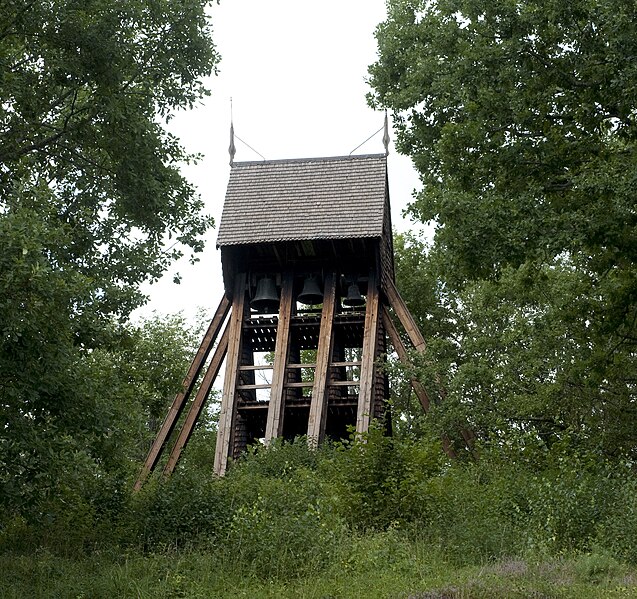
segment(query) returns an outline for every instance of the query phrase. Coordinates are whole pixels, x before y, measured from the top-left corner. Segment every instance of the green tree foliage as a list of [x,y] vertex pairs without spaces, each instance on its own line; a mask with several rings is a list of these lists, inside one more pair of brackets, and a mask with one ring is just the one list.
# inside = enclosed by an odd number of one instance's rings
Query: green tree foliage
[[[569,428],[610,452],[636,450],[637,439],[634,427],[636,393],[637,303],[637,215],[634,192],[637,182],[637,68],[637,13],[632,5],[617,0],[560,2],[552,0],[487,1],[481,0],[390,0],[388,18],[378,29],[379,60],[370,67],[373,104],[394,110],[399,150],[413,157],[424,186],[410,210],[416,218],[437,223],[432,247],[407,238],[398,255],[407,296],[430,334],[433,363],[421,365],[430,381],[435,368],[444,377],[450,401],[444,409],[452,420],[461,412],[488,435],[531,430],[549,441]],[[412,266],[420,261],[416,278]]]
[[212,73],[218,60],[203,0],[46,0],[6,0],[0,11],[0,422],[0,476],[7,487],[2,497],[28,496],[28,485],[40,488],[41,479],[57,480],[60,474],[49,466],[84,447],[92,437],[108,435],[111,409],[103,409],[116,394],[95,395],[94,349],[116,347],[121,333],[116,325],[144,300],[137,284],[158,278],[168,264],[186,249],[193,252],[202,250],[202,235],[212,223],[202,212],[202,202],[178,171],[179,164],[190,158],[163,126],[173,110],[190,107],[206,93],[202,78]]
[[[0,505],[5,510],[0,526],[15,513],[40,523],[44,517],[54,531],[73,526],[72,521],[77,518],[91,530],[94,518],[109,526],[121,515],[123,503],[130,493],[131,479],[137,472],[168,406],[178,391],[201,336],[201,329],[188,325],[182,316],[155,315],[137,324],[129,324],[119,330],[107,347],[61,354],[55,347],[49,348],[53,359],[62,360],[69,380],[64,387],[50,389],[51,405],[46,412],[16,413],[4,408],[7,424],[0,447]],[[59,411],[60,397],[75,401]],[[87,535],[86,531],[77,529],[76,534]]]

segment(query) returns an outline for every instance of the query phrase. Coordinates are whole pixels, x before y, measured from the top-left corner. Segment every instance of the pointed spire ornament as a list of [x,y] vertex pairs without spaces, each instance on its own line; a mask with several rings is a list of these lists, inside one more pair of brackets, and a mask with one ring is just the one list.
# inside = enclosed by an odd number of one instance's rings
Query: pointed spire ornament
[[382,140],[385,148],[385,155],[387,156],[389,153],[389,146],[390,140],[389,131],[388,118],[387,111],[385,111],[384,124],[384,132]]
[[229,151],[230,159],[229,163],[231,167],[233,166],[235,154],[236,154],[236,149],[234,139],[235,135],[234,134],[233,118],[232,109],[232,97],[230,100],[231,114],[230,137],[230,143],[228,151]]

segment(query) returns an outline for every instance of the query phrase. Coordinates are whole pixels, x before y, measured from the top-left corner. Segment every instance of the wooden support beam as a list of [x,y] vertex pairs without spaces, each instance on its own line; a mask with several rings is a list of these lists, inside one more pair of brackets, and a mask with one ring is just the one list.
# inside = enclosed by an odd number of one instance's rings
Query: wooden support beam
[[222,477],[225,473],[232,446],[232,441],[234,433],[233,429],[236,418],[236,388],[239,372],[238,368],[241,354],[241,345],[242,325],[244,316],[245,292],[245,286],[246,276],[244,272],[236,275],[232,306],[232,310],[229,323],[229,334],[224,382],[214,464],[214,473]]
[[314,377],[314,383],[311,401],[307,432],[308,442],[312,447],[323,441],[325,434],[327,416],[329,367],[333,348],[333,324],[336,301],[336,277],[334,273],[330,273],[325,278],[324,293],[318,344]]
[[[391,343],[397,353],[400,360],[407,367],[412,366],[407,351],[391,318],[386,306],[384,306],[382,312],[383,325]],[[410,382],[412,387],[418,398],[425,413],[429,411],[431,403],[427,391],[420,381],[414,377],[410,377]],[[456,454],[449,438],[446,434],[442,434],[442,441],[443,449],[448,457],[455,458]]]
[[289,354],[290,324],[292,315],[293,295],[293,276],[291,272],[285,272],[283,276],[279,315],[277,327],[274,358],[274,366],[271,393],[268,408],[265,437],[266,444],[282,434],[284,410],[284,387],[287,363]]
[[230,307],[230,303],[224,293],[207,331],[186,375],[182,384],[182,390],[175,397],[164,421],[151,447],[134,486],[134,491],[139,491],[147,477],[155,468],[167,441],[175,426],[193,389],[199,375],[226,318]]
[[[426,344],[424,339],[403,299],[400,295],[393,281],[387,279],[383,288],[383,291],[389,302],[403,326],[416,350],[421,353],[426,352]],[[475,434],[468,427],[461,427],[461,433],[468,448],[473,452],[475,441]],[[444,397],[445,391],[442,381],[437,378],[435,382],[438,386],[441,397]]]
[[245,384],[237,385],[236,389],[239,391],[254,390],[268,389],[271,388],[271,385],[267,383],[263,384]]
[[180,457],[182,451],[188,442],[205,403],[210,393],[211,388],[215,381],[227,352],[229,333],[229,327],[226,326],[214,353],[210,364],[205,374],[200,387],[189,409],[178,437],[172,449],[166,465],[162,473],[167,476],[173,472]]
[[286,389],[289,388],[309,388],[314,386],[314,382],[312,381],[302,381],[298,382],[293,382],[285,383],[284,385]]
[[[382,313],[382,317],[384,326],[390,341],[395,350],[398,355],[400,361],[408,367],[412,366],[408,356],[407,351],[392,320],[386,307],[384,305]],[[427,413],[430,408],[430,399],[426,390],[417,378],[411,377],[410,382],[420,402],[424,412]]]
[[404,328],[416,350],[422,353],[426,350],[426,343],[414,319],[404,301],[400,295],[393,281],[387,279],[383,288],[384,293]]
[[359,435],[368,431],[372,416],[372,404],[374,396],[374,382],[376,351],[379,321],[379,292],[375,273],[371,270],[368,281],[367,301],[365,317],[361,363],[359,400],[358,401],[356,431]]

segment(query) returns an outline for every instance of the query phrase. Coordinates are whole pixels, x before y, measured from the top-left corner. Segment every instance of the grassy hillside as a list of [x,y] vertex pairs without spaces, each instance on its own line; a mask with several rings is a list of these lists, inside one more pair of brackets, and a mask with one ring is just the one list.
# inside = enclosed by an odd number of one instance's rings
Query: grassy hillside
[[137,495],[96,483],[90,495],[61,504],[55,497],[29,519],[4,513],[0,536],[0,597],[283,597],[350,598],[359,597],[637,597],[637,500],[636,483],[630,464],[609,463],[565,445],[531,453],[512,447],[482,448],[480,460],[448,461],[435,441],[388,439],[373,430],[365,443],[347,443],[310,452],[303,440],[256,451],[234,466],[224,479],[215,479],[193,443],[191,457],[169,481],[153,480]]

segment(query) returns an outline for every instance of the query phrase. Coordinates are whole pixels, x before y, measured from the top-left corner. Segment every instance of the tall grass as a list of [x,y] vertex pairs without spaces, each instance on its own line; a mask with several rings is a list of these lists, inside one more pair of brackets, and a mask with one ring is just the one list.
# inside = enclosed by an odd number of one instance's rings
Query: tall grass
[[[0,595],[9,597],[204,596],[257,596],[302,596],[315,597],[402,596],[437,588],[440,596],[490,597],[477,581],[491,577],[490,593],[502,583],[511,596],[523,596],[540,579],[552,590],[543,596],[568,596],[566,580],[611,592],[611,583],[631,594],[634,586],[631,564],[637,563],[637,481],[629,463],[602,463],[597,457],[561,447],[531,455],[515,448],[483,449],[479,461],[447,461],[436,441],[390,439],[373,430],[364,443],[350,442],[310,451],[303,439],[256,450],[235,464],[224,479],[215,479],[207,470],[191,465],[181,469],[169,480],[153,479],[140,493],[111,501],[108,509],[99,509],[99,497],[81,498],[58,513],[48,513],[44,504],[38,517],[0,514]],[[541,573],[537,563],[553,563],[551,573]],[[502,580],[514,579],[520,590],[517,595]],[[364,585],[373,585],[375,594],[365,594]]]

